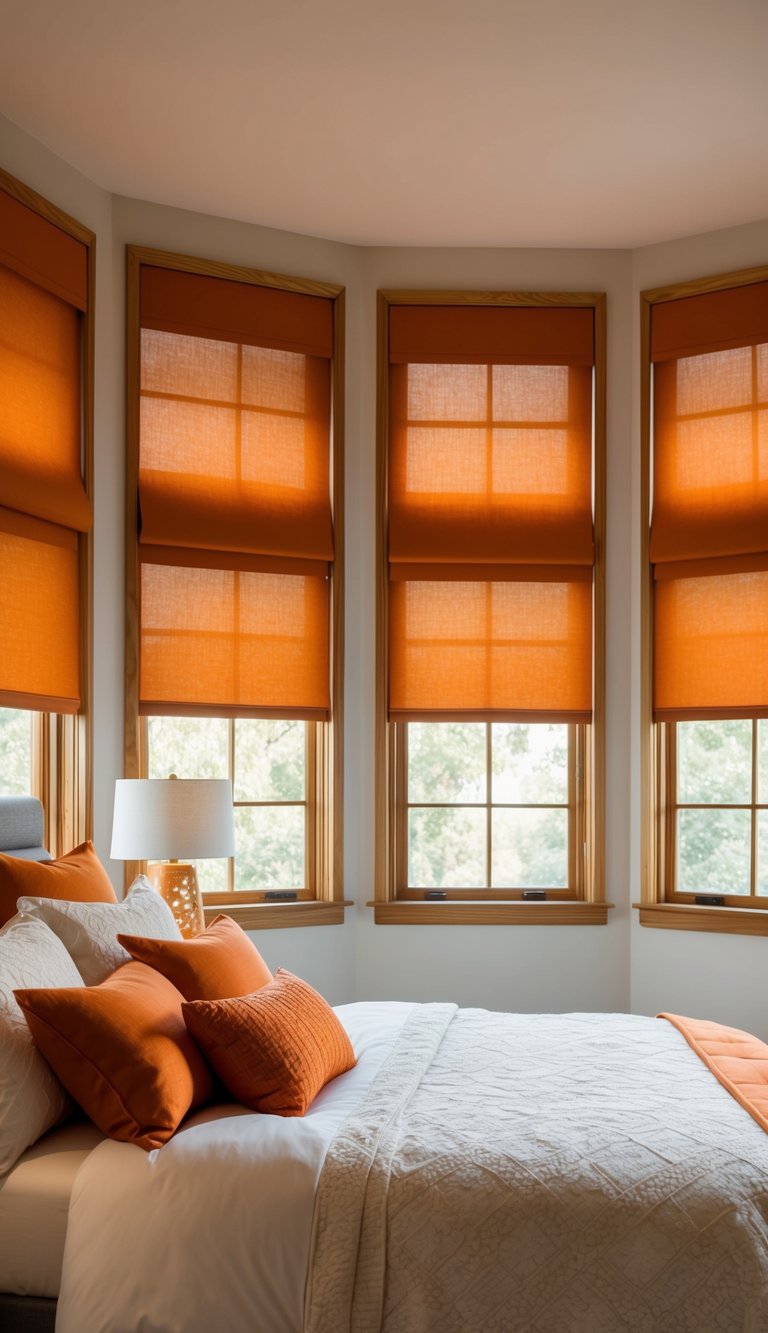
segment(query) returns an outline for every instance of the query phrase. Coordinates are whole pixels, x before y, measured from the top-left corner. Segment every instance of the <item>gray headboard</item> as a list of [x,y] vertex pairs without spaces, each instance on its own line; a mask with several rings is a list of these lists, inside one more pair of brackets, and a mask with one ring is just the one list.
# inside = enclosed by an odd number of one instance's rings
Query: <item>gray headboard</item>
[[25,859],[39,861],[47,861],[51,859],[49,854],[42,845],[44,821],[41,803],[33,796],[0,796],[0,851]]

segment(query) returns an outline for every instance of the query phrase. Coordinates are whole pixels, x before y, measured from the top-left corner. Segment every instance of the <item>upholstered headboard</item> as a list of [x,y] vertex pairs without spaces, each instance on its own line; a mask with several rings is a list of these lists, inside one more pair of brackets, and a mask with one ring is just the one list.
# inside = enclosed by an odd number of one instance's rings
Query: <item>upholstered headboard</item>
[[42,845],[44,824],[42,806],[37,798],[30,796],[0,796],[0,852],[5,852],[17,857],[38,861],[46,861],[51,859],[49,854]]

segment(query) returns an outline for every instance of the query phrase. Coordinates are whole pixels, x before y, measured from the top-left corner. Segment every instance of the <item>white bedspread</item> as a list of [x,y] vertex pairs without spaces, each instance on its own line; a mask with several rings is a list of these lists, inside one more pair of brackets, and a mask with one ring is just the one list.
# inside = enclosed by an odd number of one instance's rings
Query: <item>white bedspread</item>
[[300,1333],[315,1191],[324,1156],[335,1133],[366,1092],[414,1005],[395,1003],[343,1005],[336,1010],[349,1034],[359,1058],[357,1066],[325,1088],[304,1118],[281,1118],[221,1106],[197,1113],[166,1146],[149,1154],[132,1145],[106,1141],[93,1151],[79,1173],[72,1198],[57,1319],[57,1333],[281,1333]]
[[[671,1025],[659,1020],[614,1015],[508,1016],[442,1005],[362,1004],[337,1009],[361,1058],[358,1066],[325,1089],[304,1119],[281,1119],[221,1108],[198,1113],[168,1145],[152,1153],[110,1141],[96,1148],[80,1171],[73,1195],[57,1326],[59,1333],[346,1333],[622,1333],[766,1333],[768,1322],[768,1137],[717,1082]],[[304,1302],[316,1190],[315,1242],[305,1319]]]
[[314,1254],[308,1289],[306,1333],[643,1333],[765,1333],[768,1328],[768,1137],[704,1066],[675,1028],[662,1020],[616,1015],[524,1016],[430,1005],[413,1012],[390,1059],[329,1150],[318,1189]]

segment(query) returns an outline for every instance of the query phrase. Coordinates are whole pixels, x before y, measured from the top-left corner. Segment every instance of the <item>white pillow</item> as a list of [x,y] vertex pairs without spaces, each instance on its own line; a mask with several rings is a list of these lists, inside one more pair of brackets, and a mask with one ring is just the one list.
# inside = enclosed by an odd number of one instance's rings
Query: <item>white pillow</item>
[[121,933],[171,940],[182,939],[181,933],[168,906],[145,876],[138,876],[125,898],[119,903],[72,902],[36,897],[25,897],[18,900],[18,911],[43,920],[64,944],[86,984],[93,985],[100,983],[118,967],[131,960],[129,954],[117,943],[116,936]]
[[0,931],[0,1176],[6,1173],[27,1147],[72,1111],[73,1104],[44,1058],[38,1053],[25,1018],[13,995],[13,990],[25,988],[82,987],[83,981],[64,945],[42,920],[15,916]]

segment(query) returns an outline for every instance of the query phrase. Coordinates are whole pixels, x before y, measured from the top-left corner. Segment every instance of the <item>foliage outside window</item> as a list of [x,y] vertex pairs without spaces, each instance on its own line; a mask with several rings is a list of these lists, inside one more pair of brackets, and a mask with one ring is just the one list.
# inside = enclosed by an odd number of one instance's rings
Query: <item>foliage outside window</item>
[[0,795],[27,795],[32,793],[33,751],[33,726],[35,714],[24,710],[0,708]]

